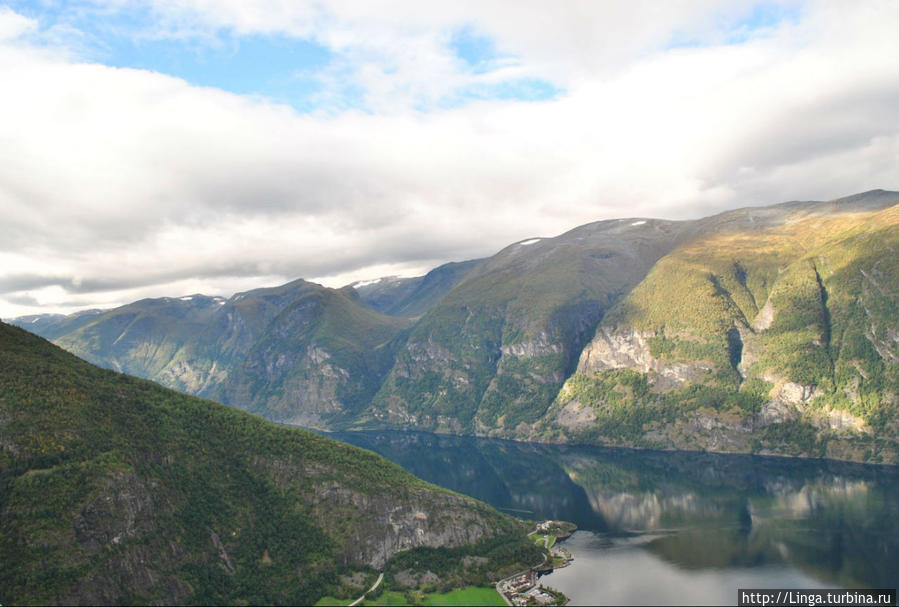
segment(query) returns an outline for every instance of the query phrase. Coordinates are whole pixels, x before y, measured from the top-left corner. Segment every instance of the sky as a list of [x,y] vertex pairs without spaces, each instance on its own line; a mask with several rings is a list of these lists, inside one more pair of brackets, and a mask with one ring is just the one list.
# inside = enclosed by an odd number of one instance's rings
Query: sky
[[387,275],[417,276],[442,263],[487,256],[518,240],[558,234],[590,221],[620,217],[694,218],[737,207],[795,200],[825,200],[877,188],[899,190],[899,1],[614,0],[466,0],[426,3],[415,0],[73,0],[0,1],[0,318],[119,305],[146,297],[230,294],[302,278],[334,287]]

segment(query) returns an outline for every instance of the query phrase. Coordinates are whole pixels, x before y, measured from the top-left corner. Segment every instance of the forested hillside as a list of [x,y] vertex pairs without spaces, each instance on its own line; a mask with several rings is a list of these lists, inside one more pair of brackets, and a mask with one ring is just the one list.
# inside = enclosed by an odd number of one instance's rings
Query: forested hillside
[[496,572],[534,558],[522,524],[477,501],[425,483],[373,453],[299,429],[278,426],[232,408],[165,389],[150,382],[95,367],[22,330],[0,323],[0,563],[0,604],[190,603],[311,604],[326,593],[339,593],[348,573],[381,570],[397,552],[418,546],[447,550],[485,557],[456,573],[458,583],[485,582]]

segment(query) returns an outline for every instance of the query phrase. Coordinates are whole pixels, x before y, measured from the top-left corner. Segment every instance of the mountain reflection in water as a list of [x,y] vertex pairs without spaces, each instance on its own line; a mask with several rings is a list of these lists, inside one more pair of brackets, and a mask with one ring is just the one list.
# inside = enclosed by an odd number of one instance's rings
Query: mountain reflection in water
[[[784,584],[851,587],[896,588],[899,575],[899,469],[838,462],[700,453],[675,453],[517,443],[499,440],[387,431],[338,433],[329,436],[379,453],[423,479],[479,499],[522,518],[570,520],[590,534],[578,533],[569,541],[576,560],[572,567],[552,574],[551,586],[576,576],[602,577],[602,572],[584,572],[588,552],[610,577],[634,567],[647,574],[655,566],[658,575],[679,577],[677,583],[705,580],[713,572],[714,587],[731,589],[731,584],[777,587]],[[641,603],[660,598],[648,590],[633,595],[623,588],[618,595],[606,593],[605,600]],[[737,585],[731,593],[716,599],[734,603]],[[666,602],[697,602],[698,596]],[[627,582],[619,576],[617,586]]]

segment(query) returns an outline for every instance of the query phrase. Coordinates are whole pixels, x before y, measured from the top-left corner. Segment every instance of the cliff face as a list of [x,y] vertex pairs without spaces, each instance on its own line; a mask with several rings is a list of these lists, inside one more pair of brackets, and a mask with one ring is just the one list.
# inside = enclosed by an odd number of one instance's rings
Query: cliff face
[[311,604],[325,593],[343,569],[358,567],[382,567],[397,551],[420,546],[464,547],[483,539],[524,534],[521,524],[474,500],[429,485],[374,454],[305,431],[277,426],[224,406],[172,392],[145,381],[96,368],[23,331],[0,323],[0,562],[0,603],[78,604],[231,602]]
[[367,494],[347,489],[338,483],[326,483],[316,487],[315,502],[319,512],[319,521],[323,526],[329,524],[332,512],[351,511],[357,514],[357,531],[343,542],[338,551],[346,562],[382,570],[391,556],[400,551],[422,546],[429,547],[455,547],[474,544],[483,539],[493,537],[497,531],[491,527],[496,522],[485,516],[479,516],[471,511],[471,500],[460,496],[447,496],[438,509],[434,509],[433,496],[417,491],[409,491],[389,497]]

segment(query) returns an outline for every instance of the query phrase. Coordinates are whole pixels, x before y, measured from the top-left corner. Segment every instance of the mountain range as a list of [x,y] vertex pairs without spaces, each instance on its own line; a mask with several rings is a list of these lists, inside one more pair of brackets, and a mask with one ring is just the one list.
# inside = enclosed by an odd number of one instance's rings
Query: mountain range
[[226,299],[202,296],[143,300],[112,310],[84,312],[64,317],[23,317],[13,321],[93,363],[154,380],[182,391],[212,398],[276,421],[324,429],[397,428],[542,441],[621,445],[651,448],[787,454],[882,462],[899,462],[899,261],[899,193],[876,190],[836,200],[792,202],[733,210],[697,220],[617,219],[586,224],[554,238],[533,238],[511,244],[489,258],[445,265],[417,278],[389,278],[332,289],[300,280],[276,288],[252,290]]

